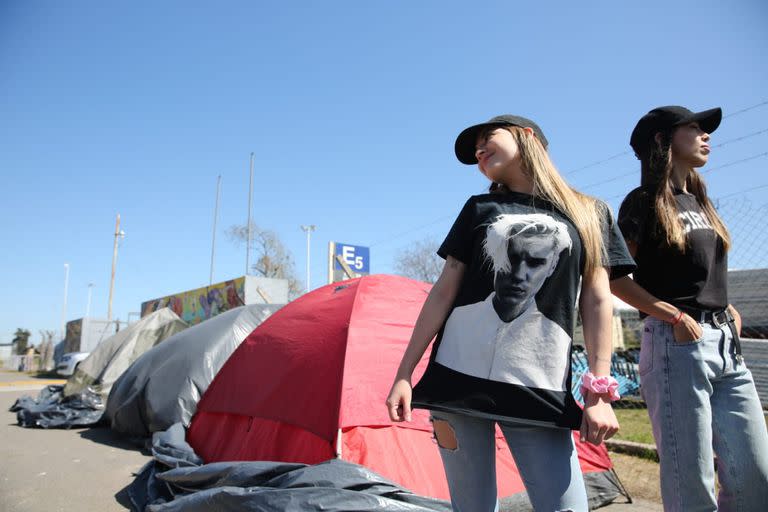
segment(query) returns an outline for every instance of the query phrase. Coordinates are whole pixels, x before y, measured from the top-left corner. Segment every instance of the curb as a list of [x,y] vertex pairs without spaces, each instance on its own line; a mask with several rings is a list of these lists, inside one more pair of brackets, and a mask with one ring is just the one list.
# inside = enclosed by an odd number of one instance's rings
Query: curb
[[657,462],[659,461],[658,453],[656,448],[654,445],[629,441],[610,439],[604,442],[608,450],[619,453],[623,453],[653,460]]

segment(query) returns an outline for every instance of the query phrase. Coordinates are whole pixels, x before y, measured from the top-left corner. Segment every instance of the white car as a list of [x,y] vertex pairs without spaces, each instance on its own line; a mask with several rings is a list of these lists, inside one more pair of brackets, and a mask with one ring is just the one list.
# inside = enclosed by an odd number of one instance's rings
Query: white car
[[74,374],[79,364],[91,354],[88,352],[74,352],[65,354],[64,355],[56,367],[56,371],[59,375],[66,376],[70,376]]

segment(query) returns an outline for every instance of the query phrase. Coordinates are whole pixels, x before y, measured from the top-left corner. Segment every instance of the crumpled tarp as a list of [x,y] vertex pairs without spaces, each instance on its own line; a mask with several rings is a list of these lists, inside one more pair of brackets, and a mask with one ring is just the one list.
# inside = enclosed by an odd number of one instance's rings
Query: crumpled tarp
[[184,428],[180,422],[165,431],[154,433],[152,450],[154,458],[140,472],[127,491],[134,511],[165,512],[189,512],[217,510],[274,511],[298,512],[302,511],[373,511],[422,512],[451,510],[450,504],[444,501],[415,495],[362,466],[339,460],[332,460],[314,465],[274,462],[223,462],[204,464],[184,439]]
[[283,305],[254,304],[235,308],[175,334],[141,355],[113,384],[107,401],[106,414],[113,430],[130,436],[149,437],[154,432],[164,431],[179,421],[187,426],[196,412],[197,404],[211,382],[233,352],[248,335]]
[[94,391],[100,393],[105,402],[113,384],[122,373],[141,355],[170,336],[185,329],[189,326],[169,308],[163,308],[144,317],[100,343],[77,367],[74,373],[67,381],[64,388],[64,396],[77,395],[89,387]]
[[63,385],[50,385],[43,388],[36,399],[29,396],[24,396],[16,400],[9,410],[17,413],[17,424],[23,427],[58,428],[65,428],[91,426],[99,423],[104,413],[104,405],[100,395],[88,387],[77,394],[63,397]]

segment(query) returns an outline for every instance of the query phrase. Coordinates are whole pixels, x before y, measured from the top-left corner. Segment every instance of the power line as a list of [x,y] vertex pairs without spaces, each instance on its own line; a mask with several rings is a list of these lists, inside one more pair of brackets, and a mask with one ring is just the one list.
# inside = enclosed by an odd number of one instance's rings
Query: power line
[[[455,215],[446,215],[430,222],[392,236],[369,245],[369,247],[372,247],[390,242],[396,239],[401,238],[409,234],[431,226],[438,223],[455,217]],[[483,189],[477,193],[478,195],[488,193],[488,188],[483,186]]]
[[768,100],[767,100],[760,103],[750,106],[738,111],[729,114],[722,117],[725,118],[732,117],[763,106],[768,105]]
[[744,140],[748,138],[768,132],[768,128],[755,132],[736,138],[725,141],[712,147],[713,149],[722,147],[728,144],[739,141]]
[[[625,173],[620,174],[608,179],[594,182],[579,188],[583,189],[582,190],[619,180],[624,177],[629,176],[637,172],[636,169]],[[768,128],[738,137],[724,141],[717,145],[713,146],[713,149],[721,147],[731,143],[740,141],[768,132]],[[717,169],[722,168],[722,166],[717,166],[701,172],[708,172]],[[725,165],[734,165],[741,162],[742,160],[734,162]],[[761,154],[749,158],[744,161],[765,155]]]
[[[589,168],[600,165],[607,162],[626,155],[632,154],[632,151],[628,150],[588,164],[576,169],[568,171],[562,174],[565,176],[571,175]],[[730,117],[736,116],[763,106],[768,105],[768,100],[767,100],[723,116],[724,119]],[[768,129],[743,137],[744,138],[762,133],[768,130]],[[715,147],[720,147],[729,142],[733,142],[737,140],[743,140],[741,139],[733,139],[735,140],[725,142]]]
[[584,190],[590,188],[622,179],[622,178],[636,174],[638,172],[636,169],[631,171],[618,175],[608,179],[592,183],[579,188],[580,190]]
[[370,244],[369,247],[373,247],[379,245],[390,242],[394,240],[402,237],[414,232],[444,221],[451,218],[456,217],[453,215],[446,215],[430,222],[400,233],[391,236],[385,239],[383,239],[373,244]]
[[701,171],[700,172],[701,174],[705,174],[715,170],[724,168],[739,164],[748,161],[763,157],[768,156],[768,151],[763,153],[735,161],[730,162]]
[[751,187],[734,192],[714,199],[718,201],[729,198],[734,196],[743,194],[745,192],[750,192],[756,190],[762,189],[768,187],[768,183],[755,187]]
[[[452,215],[447,215],[430,222],[381,240],[368,246],[372,247],[385,244],[453,217]],[[584,170],[610,161],[632,153],[631,151],[624,151],[567,172],[563,174],[564,176],[574,174]],[[633,170],[620,174],[608,179],[595,182],[579,188],[579,190],[584,190],[608,183],[620,180],[629,176],[635,175],[638,171],[634,168]],[[768,152],[731,162],[702,171],[702,174],[734,165],[765,156],[768,156]],[[768,128],[725,141],[712,147],[717,148],[768,132]],[[748,111],[768,105],[768,100],[761,102],[732,113],[724,117],[732,117]],[[605,199],[608,201],[622,197],[626,194],[622,193]]]
[[[733,161],[717,166],[704,170],[700,171],[700,174],[705,174],[718,169],[721,169],[763,157],[768,156],[768,151],[760,154],[754,155],[746,158]],[[614,195],[604,199],[604,200],[609,201],[618,198],[624,197],[627,193],[623,193]],[[751,187],[746,189],[736,193],[744,192],[746,190],[756,190],[765,187],[766,185],[756,187]],[[722,197],[717,199],[722,199]]]
[[626,155],[631,154],[631,151],[625,151],[620,153],[616,154],[604,159],[591,163],[579,168],[564,173],[564,175],[571,175],[581,171],[607,162]]

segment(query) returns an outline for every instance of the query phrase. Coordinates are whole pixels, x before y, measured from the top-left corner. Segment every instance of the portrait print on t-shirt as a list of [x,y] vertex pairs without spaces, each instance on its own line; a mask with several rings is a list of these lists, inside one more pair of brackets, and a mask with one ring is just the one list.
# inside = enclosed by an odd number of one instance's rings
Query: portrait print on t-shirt
[[502,214],[487,228],[483,250],[487,263],[493,267],[493,292],[483,301],[454,308],[447,321],[442,339],[436,355],[436,362],[459,372],[480,378],[544,389],[562,391],[566,388],[568,356],[559,352],[570,350],[570,336],[559,324],[546,317],[536,306],[536,295],[553,272],[563,251],[570,251],[573,244],[566,225],[549,215],[538,213],[526,214]]

